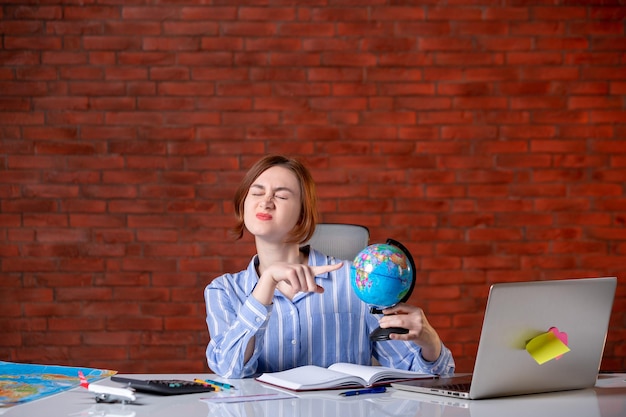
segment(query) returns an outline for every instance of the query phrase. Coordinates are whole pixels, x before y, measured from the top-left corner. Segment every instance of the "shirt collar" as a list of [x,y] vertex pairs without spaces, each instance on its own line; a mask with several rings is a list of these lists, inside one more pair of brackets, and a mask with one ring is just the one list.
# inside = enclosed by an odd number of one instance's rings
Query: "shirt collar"
[[[330,265],[329,259],[333,259],[314,249],[308,245],[305,245],[302,249],[305,253],[308,252],[308,265],[313,266]],[[248,296],[249,296],[255,287],[259,277],[257,272],[257,268],[259,263],[258,254],[255,254],[248,266],[248,276],[253,279],[248,280],[250,284],[246,292]],[[319,279],[331,279],[331,274],[329,271],[315,276]],[[300,297],[303,294],[298,294],[294,300]]]

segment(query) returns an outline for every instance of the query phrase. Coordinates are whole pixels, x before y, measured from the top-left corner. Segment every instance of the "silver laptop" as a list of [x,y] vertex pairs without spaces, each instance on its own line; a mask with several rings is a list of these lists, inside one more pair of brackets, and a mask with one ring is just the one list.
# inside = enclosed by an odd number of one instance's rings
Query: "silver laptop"
[[[490,289],[473,374],[433,379],[397,382],[390,384],[396,389],[449,396],[457,398],[478,399],[594,387],[602,358],[617,282],[616,277],[576,279],[494,284]],[[567,334],[567,345],[570,350],[559,357],[544,362],[540,365],[526,349],[526,342],[547,332],[554,327]]]

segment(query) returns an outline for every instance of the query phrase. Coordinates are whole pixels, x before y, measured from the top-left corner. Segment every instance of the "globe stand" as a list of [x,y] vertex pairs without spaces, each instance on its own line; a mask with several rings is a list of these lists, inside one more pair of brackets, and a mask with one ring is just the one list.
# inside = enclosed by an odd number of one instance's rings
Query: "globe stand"
[[[416,280],[416,270],[414,261],[408,249],[402,244],[394,239],[388,238],[386,244],[392,245],[398,247],[406,256],[411,266],[412,274],[412,279],[409,290],[399,302],[406,302],[410,297],[414,288]],[[397,327],[383,328],[379,327],[370,332],[369,339],[372,341],[382,341],[391,340],[389,335],[393,333],[398,334],[406,334],[410,331],[405,328]],[[382,308],[374,307],[370,307],[370,314],[383,314]]]

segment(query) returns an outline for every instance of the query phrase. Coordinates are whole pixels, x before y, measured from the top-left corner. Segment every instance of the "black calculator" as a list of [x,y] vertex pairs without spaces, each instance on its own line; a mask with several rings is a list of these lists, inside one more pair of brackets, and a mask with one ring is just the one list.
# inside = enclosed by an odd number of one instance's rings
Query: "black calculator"
[[112,381],[122,383],[136,391],[161,395],[175,395],[199,393],[214,391],[214,387],[202,383],[190,381],[174,379],[163,379],[143,380],[124,377],[114,375],[110,377]]

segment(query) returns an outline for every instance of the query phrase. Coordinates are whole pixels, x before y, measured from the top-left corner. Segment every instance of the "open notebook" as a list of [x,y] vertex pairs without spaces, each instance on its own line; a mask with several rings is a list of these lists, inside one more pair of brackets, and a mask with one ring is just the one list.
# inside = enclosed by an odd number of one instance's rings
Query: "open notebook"
[[473,374],[426,380],[419,380],[391,383],[396,389],[449,396],[459,398],[476,399],[585,388],[594,386],[601,362],[617,281],[615,277],[559,280],[493,284],[490,289]]

